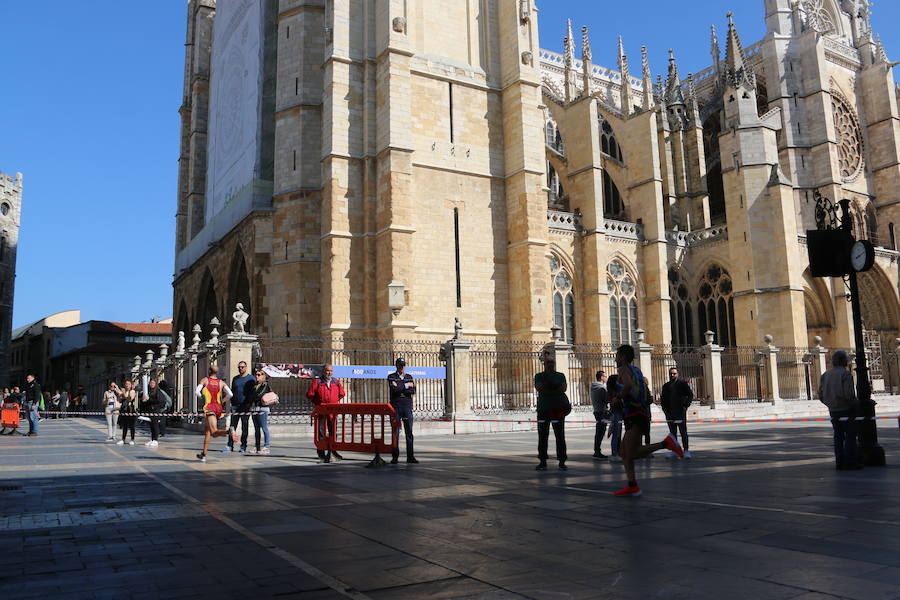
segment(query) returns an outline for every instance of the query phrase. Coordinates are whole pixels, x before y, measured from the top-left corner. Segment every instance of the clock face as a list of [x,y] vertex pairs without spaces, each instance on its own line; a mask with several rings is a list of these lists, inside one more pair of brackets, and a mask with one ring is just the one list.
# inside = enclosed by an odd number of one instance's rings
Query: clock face
[[869,249],[863,241],[858,241],[851,247],[851,265],[855,271],[859,272],[866,268],[869,255]]

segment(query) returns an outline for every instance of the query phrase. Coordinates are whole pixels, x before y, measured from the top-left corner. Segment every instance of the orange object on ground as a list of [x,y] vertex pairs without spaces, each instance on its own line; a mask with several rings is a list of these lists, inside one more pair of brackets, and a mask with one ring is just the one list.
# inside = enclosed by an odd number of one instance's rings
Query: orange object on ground
[[[396,433],[395,412],[389,403],[343,403],[317,405],[312,413],[315,445],[318,450],[341,452],[345,451],[380,454],[389,453],[397,446],[398,440]],[[334,435],[329,437],[327,427],[322,428],[325,436],[320,436],[319,419],[332,419]]]
[[4,402],[0,411],[0,425],[4,428],[16,429],[19,425],[20,404],[12,402]]

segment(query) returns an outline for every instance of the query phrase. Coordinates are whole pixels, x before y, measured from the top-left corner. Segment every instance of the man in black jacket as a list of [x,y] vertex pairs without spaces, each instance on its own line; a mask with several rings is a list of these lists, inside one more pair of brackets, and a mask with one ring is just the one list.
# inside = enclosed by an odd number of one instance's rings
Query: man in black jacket
[[[677,439],[677,432],[680,431],[681,437],[681,444],[684,450],[684,458],[689,459],[693,457],[689,449],[689,441],[686,423],[686,411],[693,400],[693,393],[686,381],[680,378],[678,369],[673,367],[669,371],[670,380],[663,385],[660,396],[660,402],[668,423],[669,430],[672,436]],[[675,452],[669,452],[665,457],[670,458],[675,456]]]
[[28,436],[38,436],[38,409],[41,396],[41,388],[35,378],[34,374],[30,373],[26,375],[26,382],[23,392],[23,409],[28,413],[29,429]]

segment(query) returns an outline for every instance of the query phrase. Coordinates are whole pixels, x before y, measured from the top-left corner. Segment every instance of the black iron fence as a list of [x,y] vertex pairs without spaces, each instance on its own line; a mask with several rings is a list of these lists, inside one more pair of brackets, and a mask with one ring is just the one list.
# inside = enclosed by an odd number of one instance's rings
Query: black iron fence
[[680,377],[686,381],[692,390],[696,401],[701,402],[708,400],[707,388],[704,375],[704,366],[703,355],[694,349],[687,348],[661,346],[651,354],[652,376],[652,386],[654,395],[658,397],[661,392],[663,384],[669,380],[669,371],[673,368],[677,369]]
[[782,399],[791,400],[811,400],[817,395],[817,387],[812,384],[812,356],[807,348],[787,347],[780,347],[777,356],[777,369],[779,385],[779,394]]
[[568,395],[573,406],[591,406],[590,391],[591,383],[595,381],[597,371],[604,371],[607,376],[616,373],[615,354],[615,347],[610,344],[583,344],[573,346],[569,362],[569,371],[567,375],[568,387]]
[[723,395],[725,401],[731,403],[750,403],[761,402],[768,398],[768,384],[765,366],[765,352],[762,348],[754,347],[730,347],[724,349],[721,355]]
[[536,401],[533,385],[533,375],[542,369],[541,353],[545,344],[529,342],[477,342],[469,352],[471,374],[470,399],[472,411],[480,413],[497,413],[505,411],[517,411],[534,410]]

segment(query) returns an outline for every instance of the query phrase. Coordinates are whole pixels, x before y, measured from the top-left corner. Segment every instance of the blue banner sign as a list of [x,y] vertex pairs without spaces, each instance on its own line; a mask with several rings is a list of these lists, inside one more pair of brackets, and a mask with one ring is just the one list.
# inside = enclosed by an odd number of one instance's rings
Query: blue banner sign
[[[321,376],[322,365],[286,364],[265,363],[256,366],[272,378],[288,378],[311,379]],[[389,374],[396,371],[395,366],[345,365],[333,365],[333,377],[340,379],[386,379]],[[416,379],[442,380],[446,379],[446,369],[442,367],[421,367],[407,366],[404,371]]]
[[[396,368],[392,366],[352,365],[347,366],[341,365],[334,365],[334,377],[342,379],[386,379],[389,374],[395,372]],[[435,379],[442,380],[446,378],[446,369],[443,367],[423,367],[407,366],[404,371],[409,374],[415,379]]]

